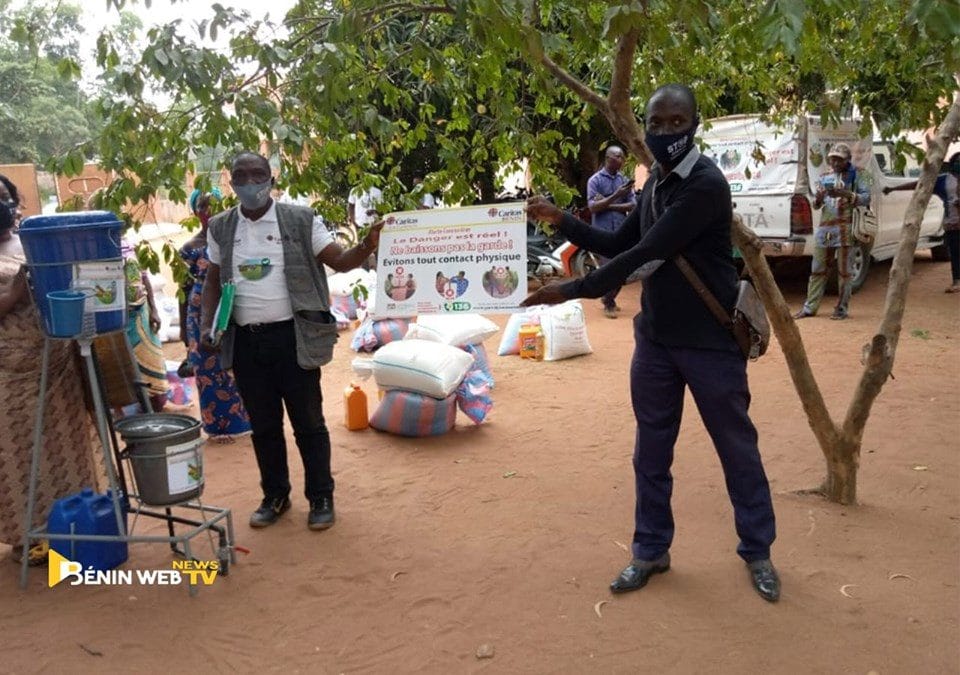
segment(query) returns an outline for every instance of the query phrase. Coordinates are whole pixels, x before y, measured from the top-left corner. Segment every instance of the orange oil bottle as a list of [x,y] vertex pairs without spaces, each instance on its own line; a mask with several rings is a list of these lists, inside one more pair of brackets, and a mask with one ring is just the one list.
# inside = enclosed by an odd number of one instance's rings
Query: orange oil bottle
[[345,424],[348,430],[361,430],[369,427],[369,420],[367,404],[367,396],[361,387],[356,384],[351,384],[344,389],[344,397]]
[[524,358],[538,360],[544,359],[544,338],[542,330],[539,325],[525,325],[520,328],[518,335],[519,347],[519,357]]

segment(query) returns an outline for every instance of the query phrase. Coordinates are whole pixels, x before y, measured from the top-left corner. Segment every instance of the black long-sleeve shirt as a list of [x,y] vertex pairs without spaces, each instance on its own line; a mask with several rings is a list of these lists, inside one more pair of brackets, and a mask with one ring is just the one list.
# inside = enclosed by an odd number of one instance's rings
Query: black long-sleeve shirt
[[689,347],[730,351],[738,349],[730,332],[719,323],[671,259],[679,253],[683,255],[724,308],[730,311],[736,299],[738,278],[733,258],[730,232],[732,209],[729,185],[716,165],[694,148],[665,178],[656,164],[641,193],[638,205],[614,233],[593,228],[566,212],[558,228],[574,244],[611,259],[609,263],[580,279],[564,282],[562,290],[568,298],[596,298],[621,285],[631,273],[645,263],[656,260],[667,260],[644,281],[641,299],[640,331],[650,340],[669,347]]

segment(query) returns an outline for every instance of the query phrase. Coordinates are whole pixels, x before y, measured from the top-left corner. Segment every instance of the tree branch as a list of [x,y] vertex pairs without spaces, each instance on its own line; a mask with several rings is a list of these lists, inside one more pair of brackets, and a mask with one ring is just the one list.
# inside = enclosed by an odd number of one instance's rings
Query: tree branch
[[614,53],[614,60],[610,91],[608,98],[609,109],[608,120],[619,138],[638,159],[648,168],[652,164],[653,159],[643,139],[642,131],[637,123],[637,117],[631,103],[631,86],[635,52],[640,36],[639,29],[633,28],[619,37]]
[[608,100],[598,94],[554,61],[545,53],[540,53],[538,58],[542,65],[564,85],[584,101],[593,106],[606,117],[609,118],[611,113]]
[[960,91],[956,91],[950,110],[934,136],[929,142],[920,177],[906,212],[898,250],[891,267],[884,312],[877,334],[864,349],[865,367],[843,423],[843,434],[859,440],[862,436],[872,405],[891,373],[901,330],[911,272],[922,219],[948,146],[960,130]]
[[631,116],[634,116],[630,103],[630,97],[634,56],[639,38],[639,30],[634,28],[620,36],[614,51],[614,59],[610,90],[608,101],[615,112],[623,112],[625,107]]
[[432,5],[418,6],[410,2],[394,2],[380,6],[373,10],[369,10],[360,14],[361,19],[369,20],[374,16],[380,14],[386,14],[394,10],[401,10],[400,13],[413,12],[427,14],[454,14],[455,10],[448,2],[441,5]]

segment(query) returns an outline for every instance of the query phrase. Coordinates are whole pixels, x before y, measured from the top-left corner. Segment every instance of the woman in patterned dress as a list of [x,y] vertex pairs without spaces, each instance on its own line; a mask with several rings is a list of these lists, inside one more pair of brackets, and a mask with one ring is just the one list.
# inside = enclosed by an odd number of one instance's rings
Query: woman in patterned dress
[[[33,444],[33,432],[37,409],[44,338],[35,307],[29,296],[25,273],[23,269],[24,257],[19,237],[12,232],[13,218],[3,215],[11,196],[6,183],[0,183],[0,203],[0,222],[0,427],[4,430],[0,437],[0,543],[13,547],[14,560],[20,557]],[[37,486],[34,525],[44,524],[53,502],[87,487],[97,488],[97,470],[91,446],[92,424],[84,404],[84,385],[78,360],[72,342],[58,340],[51,343],[44,423],[42,462]]]
[[182,247],[180,255],[189,267],[192,278],[183,288],[186,301],[181,307],[181,337],[188,350],[188,358],[194,369],[200,401],[200,412],[204,430],[211,439],[228,440],[236,436],[250,433],[251,429],[249,418],[231,374],[221,368],[219,355],[214,353],[201,353],[199,349],[201,292],[209,261],[207,257],[207,224],[210,214],[211,194],[201,194],[199,190],[194,190],[190,197],[190,206],[201,222],[201,231]]

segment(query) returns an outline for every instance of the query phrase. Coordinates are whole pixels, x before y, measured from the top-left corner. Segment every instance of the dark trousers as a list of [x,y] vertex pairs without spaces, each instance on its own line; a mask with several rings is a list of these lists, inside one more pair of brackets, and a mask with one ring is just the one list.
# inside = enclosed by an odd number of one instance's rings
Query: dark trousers
[[267,324],[265,328],[256,332],[238,327],[235,340],[234,371],[240,393],[250,417],[252,429],[252,440],[261,477],[261,487],[266,498],[285,498],[291,490],[283,425],[284,406],[292,424],[296,442],[304,466],[306,499],[310,501],[333,494],[334,482],[331,473],[331,443],[322,410],[322,398],[319,369],[303,369],[297,363],[294,327],[291,321],[277,324]]
[[944,233],[944,240],[947,246],[950,258],[952,278],[953,283],[960,283],[960,230],[946,230]]
[[635,327],[636,347],[631,366],[631,395],[637,426],[634,461],[637,495],[633,544],[634,559],[655,560],[670,549],[674,533],[674,522],[670,503],[673,483],[671,467],[683,409],[685,385],[689,388],[720,459],[740,541],[737,552],[747,562],[769,558],[771,545],[775,538],[775,520],[768,483],[759,454],[756,431],[748,415],[750,397],[746,374],[746,361],[739,352],[665,347],[644,338]]

